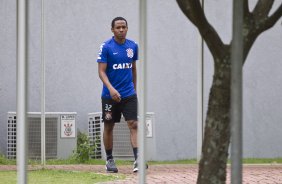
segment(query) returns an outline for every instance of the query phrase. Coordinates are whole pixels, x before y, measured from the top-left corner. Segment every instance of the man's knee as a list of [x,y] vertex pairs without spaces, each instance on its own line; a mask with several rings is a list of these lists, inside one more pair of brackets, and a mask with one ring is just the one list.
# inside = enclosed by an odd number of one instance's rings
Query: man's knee
[[130,121],[127,121],[129,129],[134,129],[135,131],[138,127],[138,125],[137,121],[133,120],[128,120]]
[[112,122],[104,122],[104,132],[112,132],[114,127],[114,123]]

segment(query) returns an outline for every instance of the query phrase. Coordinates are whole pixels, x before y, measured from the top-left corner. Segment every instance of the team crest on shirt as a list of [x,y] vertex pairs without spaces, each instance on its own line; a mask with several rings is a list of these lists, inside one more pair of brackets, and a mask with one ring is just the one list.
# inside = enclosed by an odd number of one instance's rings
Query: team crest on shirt
[[111,120],[112,118],[112,113],[110,112],[105,112],[105,119],[107,120]]
[[133,58],[134,54],[133,49],[129,48],[125,51],[127,51],[127,55],[129,58]]

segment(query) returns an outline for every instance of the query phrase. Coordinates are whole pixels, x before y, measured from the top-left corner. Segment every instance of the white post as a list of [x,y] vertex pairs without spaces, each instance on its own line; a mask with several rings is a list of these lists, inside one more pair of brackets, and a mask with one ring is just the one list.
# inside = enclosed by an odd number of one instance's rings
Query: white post
[[27,56],[27,15],[27,4],[26,0],[18,0],[17,9],[17,39],[17,170],[18,170],[17,174],[18,184],[27,184],[27,71],[28,67]]
[[138,160],[138,176],[139,184],[144,184],[146,183],[145,162],[146,162],[145,155],[146,141],[145,143],[145,134],[146,112],[146,99],[147,101],[146,94],[147,85],[146,70],[147,72],[146,65],[147,60],[146,55],[146,47],[147,49],[146,41],[147,31],[146,33],[147,27],[147,1],[145,0],[140,0],[139,3],[140,12],[139,16],[140,20],[139,25],[140,33],[139,31],[140,36],[139,45],[139,66],[138,73],[140,77],[138,77],[138,94],[140,98],[138,107],[139,113],[138,134],[138,147],[139,151]]
[[243,27],[243,0],[233,0],[233,30],[232,45],[231,68],[231,184],[242,184],[242,77],[243,55],[243,37],[242,33]]
[[[204,43],[202,38],[200,34],[199,39],[199,50],[198,48],[199,56],[198,66],[197,87],[198,87],[197,94],[197,161],[199,162],[201,158],[202,149],[203,135],[204,131],[203,114],[203,99],[204,79],[204,58],[203,54],[204,47]],[[202,7],[204,10],[204,0],[201,0]]]
[[45,61],[44,42],[44,0],[41,0],[41,163],[45,168],[45,160],[46,162],[45,153],[46,155],[45,144],[46,140],[45,139],[45,117]]

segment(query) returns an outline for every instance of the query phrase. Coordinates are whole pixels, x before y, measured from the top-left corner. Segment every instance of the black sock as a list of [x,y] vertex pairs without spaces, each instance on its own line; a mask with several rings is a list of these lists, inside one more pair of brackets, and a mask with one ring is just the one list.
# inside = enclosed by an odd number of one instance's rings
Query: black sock
[[136,146],[134,149],[133,147],[133,151],[135,160],[137,160],[138,150],[138,148]]
[[110,150],[106,150],[106,152],[107,160],[112,159],[113,159],[112,153],[112,149],[108,149]]

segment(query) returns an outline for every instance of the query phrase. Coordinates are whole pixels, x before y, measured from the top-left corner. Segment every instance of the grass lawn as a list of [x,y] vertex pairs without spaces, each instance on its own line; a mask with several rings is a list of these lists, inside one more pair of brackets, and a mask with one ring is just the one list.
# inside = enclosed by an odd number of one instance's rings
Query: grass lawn
[[[66,183],[71,184],[91,184],[99,182],[107,181],[111,181],[120,179],[124,179],[125,177],[124,175],[116,174],[98,174],[91,172],[70,171],[54,170],[43,169],[41,170],[28,171],[28,183],[31,184],[62,184]],[[17,182],[17,178],[16,171],[0,171],[0,184],[16,184]]]

